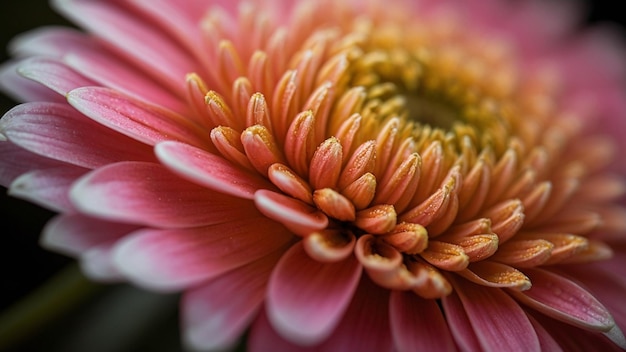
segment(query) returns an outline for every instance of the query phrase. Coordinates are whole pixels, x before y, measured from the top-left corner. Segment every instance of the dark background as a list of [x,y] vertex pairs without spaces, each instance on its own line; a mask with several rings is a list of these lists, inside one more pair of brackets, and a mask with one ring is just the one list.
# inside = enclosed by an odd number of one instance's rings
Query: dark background
[[[38,235],[42,225],[52,214],[24,201],[9,198],[6,194],[6,189],[0,187],[0,240],[0,285],[1,289],[0,310],[28,291],[68,262],[66,258],[40,249],[37,243]],[[12,1],[2,0],[0,4],[0,62],[6,61],[8,55],[6,51],[7,42],[15,35],[42,24],[57,23],[67,23],[59,16],[52,12],[44,0],[30,0]],[[15,103],[0,93],[0,113],[5,114]]]
[[[4,188],[0,188],[0,315],[51,277],[68,267],[73,265],[73,261],[63,256],[43,250],[38,246],[38,239],[42,226],[54,214],[29,203],[8,197]],[[7,60],[6,44],[14,35],[39,26],[50,24],[70,24],[50,10],[46,0],[0,0],[0,62]],[[615,7],[620,3],[610,0],[590,1],[587,22],[608,21],[625,24],[624,11]],[[0,115],[10,109],[16,103],[0,94]],[[92,290],[129,290],[128,287],[116,285],[104,287],[93,285]],[[40,349],[42,345],[31,341],[23,344],[21,350]],[[161,346],[160,350],[172,350],[174,345],[170,344],[168,348]],[[50,341],[50,337],[43,334],[42,341]],[[176,324],[175,317],[169,326]],[[177,341],[177,336],[169,338]]]

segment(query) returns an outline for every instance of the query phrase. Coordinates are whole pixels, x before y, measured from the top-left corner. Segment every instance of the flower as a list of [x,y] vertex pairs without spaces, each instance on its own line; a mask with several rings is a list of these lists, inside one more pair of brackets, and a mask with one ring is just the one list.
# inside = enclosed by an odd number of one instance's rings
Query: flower
[[19,37],[11,48],[19,60],[5,65],[1,81],[7,93],[24,102],[0,119],[0,180],[12,194],[60,212],[44,229],[42,241],[46,247],[78,258],[86,275],[101,281],[126,280],[154,291],[182,291],[184,342],[192,349],[229,349],[251,325],[248,343],[252,351],[314,348],[325,350],[485,350],[626,349],[621,327],[626,327],[626,314],[621,301],[626,290],[625,253],[626,210],[620,198],[626,190],[624,157],[615,151],[625,146],[626,112],[619,48],[602,30],[569,37],[573,15],[552,16],[569,7],[559,3],[487,1],[469,6],[452,2],[425,2],[417,7],[406,1],[333,2],[329,0],[262,3],[215,2],[58,0],[53,5],[87,32],[64,28],[45,28]]

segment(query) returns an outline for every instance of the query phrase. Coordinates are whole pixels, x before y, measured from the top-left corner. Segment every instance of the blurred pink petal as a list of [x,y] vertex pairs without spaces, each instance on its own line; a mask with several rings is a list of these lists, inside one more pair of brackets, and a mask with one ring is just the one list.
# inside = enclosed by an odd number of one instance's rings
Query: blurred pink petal
[[84,50],[98,45],[82,32],[75,29],[63,27],[42,27],[19,35],[11,41],[9,50],[17,57],[44,56],[59,59],[74,50]]
[[31,58],[18,67],[18,73],[24,77],[40,83],[61,95],[64,96],[70,91],[76,88],[95,85],[94,82],[76,72],[57,60],[46,58]]
[[119,7],[113,2],[98,2],[79,0],[57,0],[52,2],[58,10],[87,29],[99,35],[109,44],[128,56],[129,60],[136,63],[145,69],[162,83],[167,85],[174,92],[181,91],[184,76],[188,72],[193,71],[193,61],[183,54],[176,44],[160,33],[147,23],[139,21],[137,17],[133,17],[124,9]]
[[[62,163],[38,155],[30,152],[10,142],[0,142],[0,185],[8,188],[11,182],[22,174],[35,169],[43,169],[58,166]],[[1,140],[2,135],[0,135]]]
[[19,62],[10,62],[4,63],[0,66],[0,89],[6,94],[16,101],[21,102],[37,101],[56,102],[62,102],[66,101],[63,97],[45,87],[22,76],[18,72],[18,68],[21,63]]
[[[180,114],[184,114],[188,113],[188,107],[183,101],[181,97],[174,96],[164,87],[149,77],[145,76],[142,72],[138,71],[138,67],[131,64],[114,54],[104,54],[99,46],[94,48],[82,46],[68,51],[63,57],[63,62],[77,72],[90,79],[98,83],[97,85],[106,86],[117,90],[125,94],[144,100],[148,102],[157,103],[164,107],[174,111]],[[114,79],[117,77],[125,77],[124,80]]]
[[77,214],[69,214],[67,215],[59,215],[51,220],[44,229],[42,235],[41,242],[44,247],[51,249],[70,255],[77,255],[94,247],[109,243],[113,243],[124,236],[137,229],[136,225],[123,224],[101,220],[96,218],[91,218]]
[[80,254],[79,261],[83,274],[92,280],[104,283],[114,283],[124,281],[125,278],[115,265],[113,261],[113,255],[114,245],[110,243],[93,247]]
[[75,179],[85,174],[88,170],[78,167],[70,167],[64,166],[30,171],[20,175],[9,186],[9,194],[32,202],[58,212],[73,212],[74,208],[69,197],[69,191]]

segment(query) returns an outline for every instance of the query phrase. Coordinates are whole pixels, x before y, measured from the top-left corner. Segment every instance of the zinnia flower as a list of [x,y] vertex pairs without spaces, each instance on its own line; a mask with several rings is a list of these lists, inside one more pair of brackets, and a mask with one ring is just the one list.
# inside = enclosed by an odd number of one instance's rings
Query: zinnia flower
[[249,328],[248,347],[253,351],[313,349],[337,351],[495,350],[499,351],[576,349],[617,350],[624,347],[626,275],[626,211],[619,200],[626,190],[624,154],[615,153],[626,146],[626,110],[620,49],[602,29],[573,34],[574,17],[561,2],[449,1],[343,1],[320,0],[257,2],[146,0],[57,0],[54,7],[86,31],[49,27],[20,36],[10,48],[18,60],[4,65],[1,82],[6,93],[24,102],[0,119],[0,178],[10,193],[59,212],[43,231],[44,246],[78,258],[86,275],[101,281],[126,280],[145,288],[167,292],[182,291],[182,322],[185,344],[194,350],[230,348]]

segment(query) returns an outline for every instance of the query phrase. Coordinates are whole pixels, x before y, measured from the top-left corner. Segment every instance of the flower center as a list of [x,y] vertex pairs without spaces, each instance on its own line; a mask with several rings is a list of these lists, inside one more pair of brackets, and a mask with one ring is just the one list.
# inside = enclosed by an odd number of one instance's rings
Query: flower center
[[[452,288],[446,276],[453,272],[479,284],[523,290],[530,287],[530,281],[518,268],[555,263],[588,250],[589,242],[583,235],[598,225],[590,220],[587,228],[572,229],[564,219],[553,221],[552,217],[561,212],[576,191],[571,186],[586,176],[580,170],[580,152],[568,148],[568,141],[580,132],[575,124],[563,129],[564,114],[545,102],[557,97],[553,85],[541,75],[518,78],[511,52],[500,42],[462,31],[447,17],[401,22],[386,20],[385,14],[373,15],[373,22],[340,12],[316,30],[306,29],[306,18],[296,18],[292,34],[251,23],[251,28],[263,28],[256,52],[240,44],[248,39],[225,36],[216,17],[206,21],[207,40],[218,40],[214,55],[217,65],[209,85],[196,75],[188,76],[190,103],[212,128],[211,138],[218,152],[237,166],[259,174],[271,181],[277,189],[258,191],[254,199],[260,211],[300,235],[308,254],[321,262],[338,261],[354,254],[374,281],[389,289],[412,290],[423,297],[436,298],[448,294]],[[300,16],[329,17],[309,2]],[[564,170],[553,165],[559,158],[566,159]]]
[[422,125],[425,125],[444,130],[451,130],[456,122],[458,122],[460,117],[456,107],[443,99],[435,96],[426,96],[412,95],[407,100],[408,119],[414,121]]

